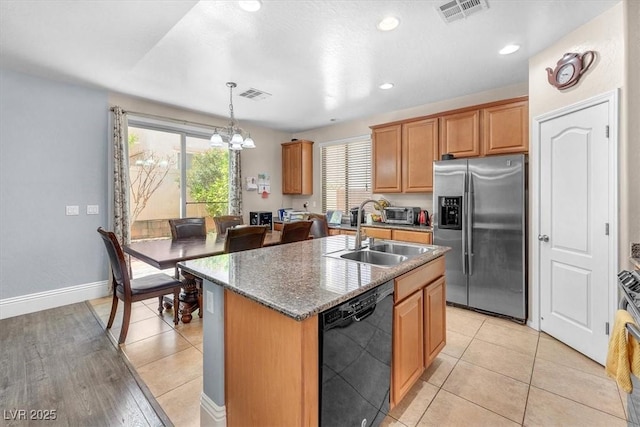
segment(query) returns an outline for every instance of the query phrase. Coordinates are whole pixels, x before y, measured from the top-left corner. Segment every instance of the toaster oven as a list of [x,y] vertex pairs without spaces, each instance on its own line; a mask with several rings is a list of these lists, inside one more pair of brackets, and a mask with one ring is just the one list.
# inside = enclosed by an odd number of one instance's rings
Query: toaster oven
[[417,225],[421,209],[418,207],[384,207],[385,219],[385,223],[394,224]]

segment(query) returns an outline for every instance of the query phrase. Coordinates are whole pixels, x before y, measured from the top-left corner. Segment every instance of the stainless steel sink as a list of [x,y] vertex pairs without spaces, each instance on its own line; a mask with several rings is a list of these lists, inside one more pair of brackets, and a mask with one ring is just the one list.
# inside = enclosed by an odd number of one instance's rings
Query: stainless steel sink
[[423,247],[400,244],[392,243],[383,243],[381,244],[377,244],[369,247],[369,251],[374,251],[393,254],[400,255],[407,257],[413,257],[422,254],[426,253],[432,249]]
[[381,252],[362,250],[358,251],[350,252],[340,255],[341,258],[375,265],[380,266],[395,266],[408,259],[406,256],[396,254]]

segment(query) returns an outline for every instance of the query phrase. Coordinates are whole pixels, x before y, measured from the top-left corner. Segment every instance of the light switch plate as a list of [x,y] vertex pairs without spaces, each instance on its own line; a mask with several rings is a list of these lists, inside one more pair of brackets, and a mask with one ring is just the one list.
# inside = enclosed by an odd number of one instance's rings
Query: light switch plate
[[95,215],[99,214],[99,205],[87,205],[86,211],[87,215]]
[[72,216],[79,215],[79,206],[75,205],[70,205],[72,206],[66,206],[66,215],[68,216]]

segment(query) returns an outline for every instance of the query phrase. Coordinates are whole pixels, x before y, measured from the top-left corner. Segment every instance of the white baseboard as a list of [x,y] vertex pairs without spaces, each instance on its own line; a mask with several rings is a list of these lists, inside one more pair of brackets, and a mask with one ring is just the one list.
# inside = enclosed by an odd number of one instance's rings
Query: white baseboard
[[108,288],[108,281],[104,281],[96,282],[63,288],[37,293],[8,298],[0,300],[0,319],[3,319],[75,303],[103,297],[109,295]]
[[200,427],[226,427],[226,410],[224,406],[219,406],[204,393],[201,394],[200,417]]

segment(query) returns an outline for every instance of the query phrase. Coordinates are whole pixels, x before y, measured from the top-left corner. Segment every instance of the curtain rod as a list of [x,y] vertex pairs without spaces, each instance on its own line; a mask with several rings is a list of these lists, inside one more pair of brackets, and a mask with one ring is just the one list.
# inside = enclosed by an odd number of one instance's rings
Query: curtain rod
[[[171,122],[178,124],[187,125],[191,125],[209,128],[215,130],[220,129],[224,129],[224,126],[219,126],[190,121],[175,119],[167,117],[145,113],[136,112],[132,111],[127,111],[123,109],[123,114],[129,114],[141,117]],[[115,107],[111,107],[109,111],[113,112]]]

